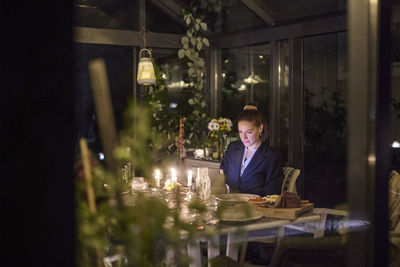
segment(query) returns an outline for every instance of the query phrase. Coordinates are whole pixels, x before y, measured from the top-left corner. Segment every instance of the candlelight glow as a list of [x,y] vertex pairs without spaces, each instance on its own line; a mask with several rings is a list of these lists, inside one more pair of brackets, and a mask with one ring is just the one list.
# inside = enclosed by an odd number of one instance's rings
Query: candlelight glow
[[187,173],[187,186],[191,187],[192,185],[192,170],[188,170]]
[[162,176],[160,169],[155,169],[154,174],[154,178],[161,178]]
[[176,169],[175,168],[171,168],[171,177],[174,178],[174,176],[176,180],[176,174],[177,176],[176,171]]

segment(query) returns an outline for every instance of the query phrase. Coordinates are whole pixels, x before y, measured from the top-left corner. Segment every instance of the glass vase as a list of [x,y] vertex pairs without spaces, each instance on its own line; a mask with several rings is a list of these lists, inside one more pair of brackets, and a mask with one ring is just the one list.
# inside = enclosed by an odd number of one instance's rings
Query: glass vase
[[217,159],[221,159],[222,155],[222,146],[221,142],[222,143],[220,139],[218,139],[217,142]]
[[217,151],[218,159],[222,159],[226,150],[226,137],[224,136],[220,138],[219,137],[217,144]]

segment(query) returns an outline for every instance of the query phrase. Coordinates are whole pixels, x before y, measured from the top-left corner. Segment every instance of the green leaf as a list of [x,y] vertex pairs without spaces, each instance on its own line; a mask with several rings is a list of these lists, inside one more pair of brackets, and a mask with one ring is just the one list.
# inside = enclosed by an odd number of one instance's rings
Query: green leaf
[[178,53],[178,57],[179,59],[183,59],[185,55],[185,50],[183,49],[179,49]]
[[193,63],[192,62],[188,62],[187,64],[189,67],[193,67]]
[[186,44],[189,43],[189,38],[185,36],[181,38],[181,42],[182,44]]
[[190,18],[186,18],[186,24],[189,25],[190,23]]
[[207,30],[207,24],[203,22],[200,23],[201,28],[205,31]]
[[189,59],[191,57],[191,53],[190,50],[185,50],[185,54]]
[[200,51],[202,47],[202,43],[200,42],[198,42],[197,45],[197,49]]
[[193,46],[195,46],[196,42],[195,38],[190,38],[190,41]]
[[202,40],[203,44],[209,47],[209,42],[207,38],[203,38]]
[[194,68],[189,68],[188,72],[189,76],[193,76],[192,75],[194,71]]
[[204,60],[199,60],[197,63],[198,66],[200,67],[204,67],[205,63],[204,65]]
[[188,29],[187,34],[188,37],[192,37],[193,36],[192,33],[192,31],[191,33]]
[[196,20],[197,25],[199,23],[201,23],[201,21],[198,17]]
[[195,24],[195,28],[198,32],[200,28],[199,24]]
[[188,49],[189,47],[189,46],[186,42],[183,46],[184,49]]

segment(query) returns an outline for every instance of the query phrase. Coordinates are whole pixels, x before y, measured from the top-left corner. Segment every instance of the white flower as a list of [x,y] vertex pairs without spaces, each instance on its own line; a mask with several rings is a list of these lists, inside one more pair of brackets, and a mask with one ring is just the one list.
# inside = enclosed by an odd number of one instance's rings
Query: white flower
[[219,122],[220,120],[220,124],[221,123],[225,124],[229,130],[231,129],[232,125],[232,121],[230,119],[224,118],[220,118]]
[[213,122],[212,121],[208,123],[208,128],[211,132],[213,129]]
[[224,123],[228,129],[228,131],[230,131],[232,126],[232,121],[230,119],[224,118],[222,119],[222,123]]
[[188,101],[188,102],[190,105],[194,105],[194,101],[191,97]]
[[210,131],[219,130],[219,123],[217,121],[213,120],[210,122],[209,121],[208,128]]

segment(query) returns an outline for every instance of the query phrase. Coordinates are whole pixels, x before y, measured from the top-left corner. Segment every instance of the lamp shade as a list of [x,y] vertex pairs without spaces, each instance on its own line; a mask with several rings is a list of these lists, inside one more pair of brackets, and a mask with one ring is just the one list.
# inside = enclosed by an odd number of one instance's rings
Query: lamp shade
[[[150,85],[155,84],[155,77],[154,68],[151,56],[151,54],[150,50],[146,49],[141,49],[139,53],[139,60],[138,67],[137,80],[138,84],[145,85]],[[142,56],[142,52],[146,52],[150,55],[148,56],[150,57]]]

